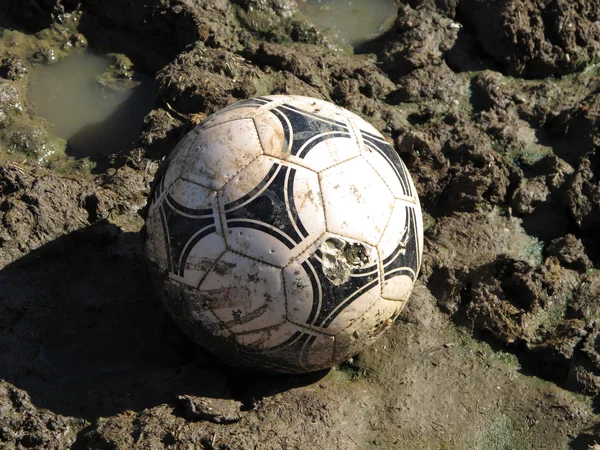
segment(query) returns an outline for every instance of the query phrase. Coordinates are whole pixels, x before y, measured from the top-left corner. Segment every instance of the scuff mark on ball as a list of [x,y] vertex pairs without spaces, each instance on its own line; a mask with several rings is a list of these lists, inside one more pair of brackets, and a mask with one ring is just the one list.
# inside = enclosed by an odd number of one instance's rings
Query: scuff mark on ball
[[322,263],[325,276],[336,286],[345,283],[350,277],[352,271],[368,266],[373,263],[373,248],[361,242],[353,242],[343,239],[334,237],[330,237],[321,244],[320,249],[322,256]]

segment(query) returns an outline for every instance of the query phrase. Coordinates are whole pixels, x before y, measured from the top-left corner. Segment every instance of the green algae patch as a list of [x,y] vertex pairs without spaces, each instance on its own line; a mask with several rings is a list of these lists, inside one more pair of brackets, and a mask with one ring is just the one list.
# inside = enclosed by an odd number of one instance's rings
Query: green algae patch
[[97,166],[88,156],[113,154],[128,147],[139,135],[144,117],[153,104],[153,83],[150,77],[135,74],[132,61],[125,55],[113,53],[104,56],[96,55],[87,49],[87,39],[77,30],[81,13],[77,11],[63,16],[49,27],[34,34],[0,27],[0,154],[3,160],[11,161],[28,160],[65,174],[80,172],[84,175]]

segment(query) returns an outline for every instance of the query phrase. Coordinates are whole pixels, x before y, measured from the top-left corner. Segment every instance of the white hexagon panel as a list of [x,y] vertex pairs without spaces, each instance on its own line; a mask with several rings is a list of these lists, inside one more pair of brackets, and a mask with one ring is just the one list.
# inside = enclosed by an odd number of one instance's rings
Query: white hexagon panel
[[228,329],[234,333],[243,333],[275,326],[284,323],[286,319],[285,295],[282,278],[281,269],[272,266],[241,255],[235,252],[227,251],[218,261],[207,276],[203,280],[198,290],[199,295],[209,308]]
[[179,303],[181,309],[180,316],[184,316],[189,324],[187,333],[192,333],[199,329],[200,333],[198,336],[205,336],[207,330],[211,336],[215,336],[228,338],[232,336],[231,332],[207,306],[204,300],[198,295],[196,289],[186,289],[179,294],[187,301]]
[[381,299],[376,302],[374,302],[370,309],[360,316],[360,318],[352,323],[341,331],[335,337],[335,360],[345,360],[352,356],[357,354],[360,350],[371,344],[380,337],[382,333],[390,327],[394,322],[401,310],[403,305],[397,302]]
[[359,156],[320,173],[320,184],[324,202],[327,227],[329,232],[361,241],[373,246],[377,245],[390,218],[395,200],[393,194],[379,174]]
[[232,179],[219,193],[219,200],[224,233],[228,248],[247,256],[282,268],[321,236],[325,230],[325,219],[317,174],[301,166],[285,164],[280,160],[263,155],[255,160],[239,174]]
[[174,320],[187,335],[196,342],[202,342],[205,347],[213,351],[218,350],[220,340],[233,340],[232,334],[206,306],[205,302],[198,294],[197,289],[183,284],[172,278],[166,278],[162,280],[161,297],[164,305]]
[[242,170],[262,153],[262,148],[252,119],[240,119],[215,125],[205,132],[200,132],[188,152],[181,171],[180,177],[205,187],[215,190],[222,188],[227,182]]
[[297,326],[287,321],[286,321],[270,326],[247,332],[237,332],[235,335],[235,339],[237,343],[249,349],[254,350],[275,349],[273,348],[284,346],[286,342],[289,342],[298,330]]

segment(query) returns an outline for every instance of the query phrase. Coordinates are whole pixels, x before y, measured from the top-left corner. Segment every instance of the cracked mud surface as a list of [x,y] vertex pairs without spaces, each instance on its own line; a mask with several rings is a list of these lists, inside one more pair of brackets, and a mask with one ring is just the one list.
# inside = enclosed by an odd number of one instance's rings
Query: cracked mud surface
[[[409,0],[400,2],[397,19],[385,35],[358,46],[353,55],[305,20],[292,0],[172,0],[83,2],[72,25],[76,2],[0,0],[0,26],[39,33],[31,44],[16,46],[0,39],[0,446],[7,448],[227,448],[584,449],[600,440],[600,241],[597,235],[600,217],[600,17],[594,1]],[[145,200],[159,165],[181,136],[208,115],[239,99],[268,94],[302,94],[330,100],[364,117],[389,138],[411,171],[425,212],[425,254],[420,280],[403,314],[378,342],[350,361],[327,372],[303,376],[268,376],[230,370],[191,343],[167,317],[151,287],[140,235]],[[156,75],[155,103],[137,143],[103,162],[106,169],[92,175],[80,161],[59,166],[38,162],[44,146],[53,145],[51,131],[30,114],[24,87],[33,61],[60,56],[67,42],[127,55],[136,66]]]

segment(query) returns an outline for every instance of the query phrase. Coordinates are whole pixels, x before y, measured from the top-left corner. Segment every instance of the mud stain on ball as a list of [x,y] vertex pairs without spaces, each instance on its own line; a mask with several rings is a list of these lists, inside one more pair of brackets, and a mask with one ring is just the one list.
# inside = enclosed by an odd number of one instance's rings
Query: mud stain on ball
[[324,274],[334,285],[338,286],[348,281],[353,271],[367,266],[374,261],[372,257],[373,251],[372,247],[366,245],[358,242],[352,242],[339,238],[331,237],[323,242],[320,247]]
[[252,321],[259,318],[264,314],[269,312],[270,309],[273,302],[273,299],[270,295],[264,294],[265,302],[257,308],[249,311],[244,314],[242,310],[240,310],[239,314],[233,314],[233,320],[225,323],[227,327],[244,324]]
[[199,292],[202,299],[211,309],[240,308],[245,311],[251,308],[251,293],[249,288],[241,286],[229,287],[221,286],[216,289],[207,289]]

